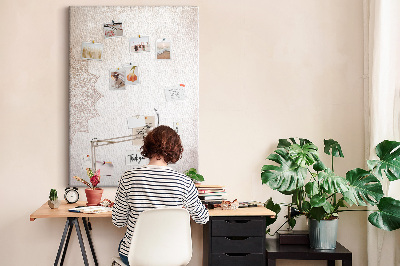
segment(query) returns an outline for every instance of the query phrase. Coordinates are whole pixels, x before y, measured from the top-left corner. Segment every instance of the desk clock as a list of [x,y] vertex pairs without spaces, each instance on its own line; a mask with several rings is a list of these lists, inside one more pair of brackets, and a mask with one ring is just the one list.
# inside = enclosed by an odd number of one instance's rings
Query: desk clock
[[75,187],[68,187],[65,189],[65,193],[64,196],[65,200],[69,203],[76,203],[78,201],[79,197],[78,189]]

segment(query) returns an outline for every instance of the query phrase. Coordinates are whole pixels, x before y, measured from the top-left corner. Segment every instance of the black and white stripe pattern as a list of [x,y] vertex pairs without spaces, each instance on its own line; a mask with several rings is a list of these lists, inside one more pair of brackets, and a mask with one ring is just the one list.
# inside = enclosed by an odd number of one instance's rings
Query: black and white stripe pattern
[[131,240],[138,215],[145,210],[155,208],[182,207],[186,208],[195,222],[203,224],[207,222],[209,217],[207,210],[198,198],[198,192],[192,180],[185,175],[174,170],[169,167],[149,165],[148,166],[137,168],[127,172],[121,177],[115,199],[115,203],[112,212],[112,221],[115,226],[120,227],[127,226],[127,230],[122,242],[120,252],[126,256],[128,255]]

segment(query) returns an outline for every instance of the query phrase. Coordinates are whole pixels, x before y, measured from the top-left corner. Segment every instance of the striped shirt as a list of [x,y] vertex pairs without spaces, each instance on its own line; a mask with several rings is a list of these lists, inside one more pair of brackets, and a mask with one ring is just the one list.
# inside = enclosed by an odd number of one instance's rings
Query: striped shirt
[[154,208],[179,207],[184,207],[189,213],[194,221],[197,223],[205,224],[209,219],[208,211],[198,198],[198,192],[192,180],[185,175],[178,172],[167,166],[161,166],[149,165],[128,171],[120,179],[112,212],[112,221],[115,226],[120,227],[127,226],[127,230],[122,240],[119,252],[124,255],[128,256],[131,239],[133,234],[136,221],[140,213],[146,210]]

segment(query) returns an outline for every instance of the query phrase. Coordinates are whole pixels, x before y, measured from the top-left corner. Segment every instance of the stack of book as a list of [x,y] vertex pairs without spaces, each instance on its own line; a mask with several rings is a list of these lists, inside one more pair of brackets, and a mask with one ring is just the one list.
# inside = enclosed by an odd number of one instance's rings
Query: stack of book
[[198,184],[196,186],[198,190],[200,200],[204,203],[202,204],[208,205],[213,204],[211,205],[217,204],[221,204],[222,200],[226,200],[226,192],[224,187],[219,185],[208,185]]

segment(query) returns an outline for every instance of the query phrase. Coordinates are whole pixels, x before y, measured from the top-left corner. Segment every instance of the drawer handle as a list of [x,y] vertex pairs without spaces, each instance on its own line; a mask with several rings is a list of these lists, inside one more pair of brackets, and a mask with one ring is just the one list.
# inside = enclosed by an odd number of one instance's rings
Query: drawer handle
[[225,220],[226,223],[246,223],[250,222],[250,220]]
[[225,253],[226,256],[233,257],[245,257],[249,255],[251,253]]
[[224,237],[228,240],[245,240],[249,238],[249,237],[234,236],[230,236],[232,237]]

